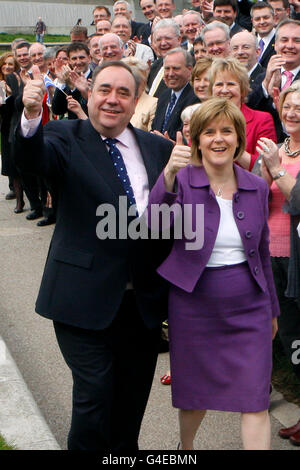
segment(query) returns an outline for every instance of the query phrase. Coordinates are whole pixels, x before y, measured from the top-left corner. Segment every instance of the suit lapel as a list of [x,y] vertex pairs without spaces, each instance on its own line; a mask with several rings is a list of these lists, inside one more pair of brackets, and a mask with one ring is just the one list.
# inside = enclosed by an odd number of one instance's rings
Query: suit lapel
[[165,93],[159,104],[159,119],[157,123],[157,129],[161,129],[163,125],[168,106],[171,98],[171,90],[167,89]]
[[167,124],[166,130],[170,129],[172,126],[173,122],[177,120],[177,116],[182,110],[183,109],[182,106],[183,101],[185,100],[191,89],[191,85],[188,83],[185,87],[176,103],[174,108],[171,114]]
[[86,120],[82,122],[82,131],[78,137],[78,141],[83,153],[91,164],[96,170],[100,178],[103,180],[101,184],[109,186],[115,197],[117,202],[120,195],[126,195],[124,188],[116,172],[109,154],[106,147],[99,134],[90,123],[90,120]]
[[[122,184],[116,172],[107,149],[98,132],[94,129],[89,120],[82,121],[82,130],[78,137],[78,142],[84,154],[101,179],[101,183],[109,187],[114,196],[116,205],[118,205],[120,195],[126,196],[126,194]],[[159,171],[158,163],[157,159],[153,158],[153,148],[148,140],[148,133],[143,132],[129,124],[129,128],[133,131],[139,145],[147,174],[148,178],[149,187],[150,191],[155,184]]]

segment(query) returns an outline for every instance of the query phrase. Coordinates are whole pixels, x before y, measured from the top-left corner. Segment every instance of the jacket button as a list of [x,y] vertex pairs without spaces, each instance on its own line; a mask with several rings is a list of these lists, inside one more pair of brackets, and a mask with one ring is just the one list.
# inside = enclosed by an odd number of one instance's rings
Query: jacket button
[[239,211],[237,214],[237,218],[240,220],[244,219],[245,216],[243,211]]
[[255,266],[253,272],[254,270],[254,274],[257,275],[259,273],[259,269],[258,266]]
[[254,249],[251,249],[249,252],[249,256],[252,257],[256,254],[254,253],[256,253]]
[[246,231],[245,235],[247,239],[253,238],[252,237],[252,232],[250,231]]

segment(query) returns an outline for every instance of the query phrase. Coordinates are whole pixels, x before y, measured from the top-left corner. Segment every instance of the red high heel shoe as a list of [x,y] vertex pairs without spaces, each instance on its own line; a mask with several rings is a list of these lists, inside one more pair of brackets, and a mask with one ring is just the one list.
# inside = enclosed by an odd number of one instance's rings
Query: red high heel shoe
[[167,374],[164,374],[166,375],[162,376],[160,380],[163,385],[170,385],[171,383],[171,376]]

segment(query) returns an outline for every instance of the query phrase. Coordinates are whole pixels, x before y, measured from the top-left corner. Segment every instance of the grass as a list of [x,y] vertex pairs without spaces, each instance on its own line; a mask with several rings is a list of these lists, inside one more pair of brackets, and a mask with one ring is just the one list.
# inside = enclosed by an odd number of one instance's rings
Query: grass
[[0,451],[3,450],[15,450],[15,447],[10,445],[5,442],[4,438],[0,435]]
[[300,407],[300,382],[295,374],[291,365],[285,354],[278,335],[277,335],[273,343],[273,362],[272,383],[276,390],[280,392],[288,402],[292,402]]
[[[10,43],[15,39],[21,37],[31,43],[36,41],[36,38],[34,34],[24,34],[20,33],[14,34],[4,33],[0,33],[0,42],[5,43],[5,42]],[[70,42],[70,36],[68,35],[54,35],[46,34],[44,37],[44,42],[48,43],[49,42]]]

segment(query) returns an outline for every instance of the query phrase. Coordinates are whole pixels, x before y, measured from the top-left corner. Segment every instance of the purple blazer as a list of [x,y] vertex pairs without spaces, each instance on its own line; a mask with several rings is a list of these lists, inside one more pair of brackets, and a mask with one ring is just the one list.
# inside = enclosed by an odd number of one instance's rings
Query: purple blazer
[[[198,167],[189,165],[177,173],[177,193],[166,192],[163,173],[159,177],[150,194],[148,210],[149,224],[154,204],[166,204],[170,206],[176,203],[182,208],[182,213],[187,210],[185,204],[192,208],[192,230],[196,230],[196,204],[203,204],[204,212],[204,242],[202,248],[195,250],[186,250],[186,243],[191,243],[191,240],[186,238],[184,230],[181,239],[174,239],[171,252],[157,270],[160,275],[171,283],[188,292],[192,292],[203,272],[211,255],[217,235],[220,218],[220,210],[214,193],[211,189],[207,175],[203,166]],[[249,172],[234,164],[234,169],[237,179],[237,191],[233,197],[233,213],[241,237],[251,274],[253,278],[263,292],[269,291],[273,317],[278,316],[280,312],[274,283],[269,250],[268,205],[268,199],[269,189],[265,180]]]

